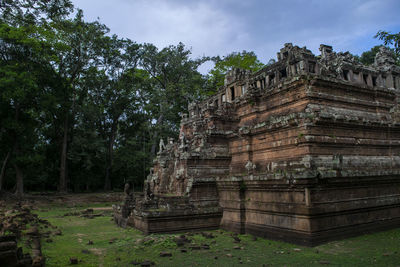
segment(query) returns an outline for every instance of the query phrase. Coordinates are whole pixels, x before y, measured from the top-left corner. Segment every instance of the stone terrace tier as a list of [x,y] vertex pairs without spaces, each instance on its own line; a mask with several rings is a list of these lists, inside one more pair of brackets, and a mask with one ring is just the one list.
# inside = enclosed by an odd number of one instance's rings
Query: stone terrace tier
[[221,227],[237,232],[246,233],[308,245],[312,245],[369,231],[383,229],[400,225],[400,119],[398,106],[400,91],[400,68],[396,66],[391,52],[385,48],[381,48],[372,66],[361,65],[350,53],[335,53],[330,46],[320,45],[321,56],[315,56],[305,48],[286,44],[278,54],[278,61],[255,73],[237,69],[230,71],[225,78],[225,85],[213,96],[201,103],[194,103],[189,106],[189,115],[183,117],[178,141],[160,142],[160,150],[146,182],[144,197],[136,200],[133,225],[146,232],[171,232]]

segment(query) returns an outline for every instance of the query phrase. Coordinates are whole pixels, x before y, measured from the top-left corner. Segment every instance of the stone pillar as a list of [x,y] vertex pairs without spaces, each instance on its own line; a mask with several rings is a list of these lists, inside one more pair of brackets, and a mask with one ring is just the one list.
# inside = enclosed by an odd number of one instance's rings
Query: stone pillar
[[319,75],[321,74],[320,65],[317,63],[315,63],[315,73]]
[[352,70],[350,69],[348,73],[348,81],[353,82],[354,82],[354,74]]
[[390,88],[394,88],[393,76],[390,72],[386,77],[386,87]]
[[352,72],[352,77],[351,81],[355,82],[356,83],[362,84],[363,82],[362,83],[361,73],[357,72],[357,73]]
[[289,70],[290,68],[290,72],[288,73],[291,73],[287,75],[290,76],[288,75],[292,76],[295,76],[296,74],[296,66],[294,65],[290,65]]
[[372,78],[371,74],[368,74],[367,77],[366,81],[366,85],[372,87],[373,85]]
[[307,72],[307,67],[308,67],[305,62],[306,61],[301,61],[297,64],[299,64],[299,74],[306,74]]
[[399,89],[400,89],[400,76],[395,76],[395,83],[396,87],[394,88]]
[[383,78],[381,74],[379,74],[376,80],[377,86],[385,86],[383,80]]
[[305,188],[305,193],[304,191],[305,197],[305,203],[307,207],[311,206],[311,205],[310,189],[309,188]]

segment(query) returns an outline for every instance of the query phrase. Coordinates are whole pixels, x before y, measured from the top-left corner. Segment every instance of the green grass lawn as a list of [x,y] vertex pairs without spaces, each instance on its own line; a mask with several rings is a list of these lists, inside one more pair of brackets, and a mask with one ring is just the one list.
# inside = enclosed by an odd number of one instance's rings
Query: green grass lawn
[[[145,236],[135,229],[124,229],[117,227],[111,219],[111,211],[95,210],[94,213],[104,213],[104,216],[91,219],[74,216],[61,216],[66,213],[84,210],[89,206],[72,207],[54,207],[42,208],[35,211],[40,217],[48,220],[62,230],[62,235],[52,237],[53,242],[48,243],[43,240],[42,251],[46,258],[46,266],[69,266],[71,257],[77,258],[80,266],[128,266],[148,260],[152,261],[158,266],[319,266],[323,265],[338,266],[400,266],[400,229],[366,235],[326,244],[311,248],[259,238],[255,240],[249,235],[237,235],[241,239],[241,243],[234,243],[232,233],[220,230],[209,231],[215,238],[207,238],[199,233],[184,233],[192,242],[182,247],[178,247],[173,239],[181,234]],[[209,249],[192,250],[188,246],[201,246],[209,244]],[[172,257],[159,257],[162,251],[172,253]],[[103,204],[89,205],[98,208],[112,206]],[[188,252],[181,252],[181,248],[185,248]],[[93,242],[92,246],[88,244],[89,240]]]

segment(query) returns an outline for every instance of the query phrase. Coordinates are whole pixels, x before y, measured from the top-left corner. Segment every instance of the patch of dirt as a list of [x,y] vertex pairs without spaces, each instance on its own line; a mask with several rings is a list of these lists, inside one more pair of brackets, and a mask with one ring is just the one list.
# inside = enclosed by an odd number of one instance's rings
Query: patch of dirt
[[96,207],[91,209],[95,210],[93,211],[112,211],[112,207]]
[[78,239],[77,239],[80,244],[81,242],[82,244],[83,240],[82,238],[88,236],[85,234],[78,233],[74,235],[78,237]]
[[106,249],[102,248],[89,248],[89,252],[90,251],[94,254],[98,256],[102,256],[104,252]]
[[96,213],[98,214],[93,213],[94,211],[94,209],[92,208],[87,208],[87,209],[82,211],[68,212],[63,215],[64,217],[69,216],[77,216],[92,219],[96,217],[104,216],[104,212],[102,213]]
[[354,252],[355,250],[355,248],[351,248],[348,246],[347,246],[341,242],[336,242],[338,243],[331,244],[331,246],[326,245],[326,246],[324,245],[319,248],[320,251],[324,253],[334,255],[345,254],[349,254]]
[[99,257],[99,267],[103,267],[103,262],[104,258],[103,255],[106,249],[98,248],[89,248],[90,253],[91,252],[95,255]]
[[87,236],[87,234],[77,233],[78,234],[74,234],[79,237],[83,237]]
[[31,203],[35,203],[36,207],[37,206],[47,205],[51,203],[56,204],[60,204],[68,206],[78,206],[84,204],[89,204],[111,202],[123,202],[124,192],[95,193],[68,194],[52,193],[25,194],[22,199],[18,199],[15,195],[8,192],[0,191],[0,199],[6,203],[11,205],[20,201],[25,201]]
[[79,226],[85,226],[86,224],[86,222],[81,220],[73,220],[73,222],[70,218],[71,221],[70,222],[69,221],[70,225]]

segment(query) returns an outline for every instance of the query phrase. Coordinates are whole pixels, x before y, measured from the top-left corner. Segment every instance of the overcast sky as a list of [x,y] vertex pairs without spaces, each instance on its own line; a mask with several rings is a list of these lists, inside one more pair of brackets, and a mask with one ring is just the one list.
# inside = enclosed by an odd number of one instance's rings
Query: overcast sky
[[120,37],[128,38],[139,43],[152,43],[160,48],[181,42],[191,49],[194,57],[204,55],[211,56],[218,55],[222,56],[234,51],[254,51],[262,62],[266,63],[270,58],[276,58],[276,52],[288,42],[311,49],[315,54],[319,54],[318,48],[321,43],[332,45],[335,51],[349,51],[354,54],[359,54],[382,42],[373,38],[378,30],[384,30],[394,32],[400,32],[400,0],[256,0],[72,0],[76,7],[83,9],[86,19],[92,21],[98,18],[111,29],[111,33],[116,33]]

